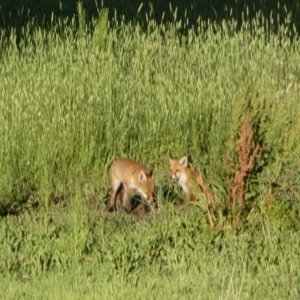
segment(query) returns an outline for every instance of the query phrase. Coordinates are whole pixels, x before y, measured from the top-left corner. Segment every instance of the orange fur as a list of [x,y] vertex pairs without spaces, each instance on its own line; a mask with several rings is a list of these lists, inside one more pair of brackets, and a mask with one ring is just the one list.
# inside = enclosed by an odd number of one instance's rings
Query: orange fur
[[153,203],[153,194],[154,190],[153,175],[152,171],[148,171],[145,166],[131,159],[127,158],[120,158],[113,162],[111,169],[111,183],[112,191],[109,208],[112,209],[116,206],[116,198],[122,188],[122,200],[124,207],[127,212],[131,212],[131,193],[135,190],[139,193],[144,200],[151,204]]
[[187,194],[189,194],[191,202],[195,202],[197,200],[195,195],[193,191],[194,191],[196,187],[195,186],[192,182],[193,181],[198,183],[202,189],[204,185],[203,180],[203,179],[200,173],[189,168],[188,165],[188,158],[185,156],[178,160],[174,158],[169,157],[170,163],[170,177],[173,181],[177,181],[179,184]]

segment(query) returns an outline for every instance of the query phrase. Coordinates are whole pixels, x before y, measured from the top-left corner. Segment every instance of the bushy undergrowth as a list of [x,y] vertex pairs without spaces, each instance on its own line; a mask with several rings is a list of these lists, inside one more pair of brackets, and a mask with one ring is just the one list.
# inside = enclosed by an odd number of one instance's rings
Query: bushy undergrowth
[[[86,26],[82,21],[76,34],[74,28],[62,25],[46,31],[39,28],[24,28],[23,40],[17,46],[13,30],[8,40],[1,39],[0,130],[0,205],[1,255],[0,275],[21,278],[34,278],[53,271],[62,272],[82,266],[88,269],[90,265],[105,269],[109,278],[121,278],[125,283],[129,276],[138,276],[150,270],[167,276],[176,270],[204,274],[220,279],[215,272],[221,264],[234,273],[231,265],[237,266],[242,292],[244,280],[251,278],[265,279],[264,271],[273,275],[264,290],[271,291],[276,285],[276,277],[284,273],[283,285],[290,277],[298,278],[297,270],[293,266],[297,252],[290,250],[300,242],[294,232],[299,229],[299,202],[300,108],[299,97],[300,91],[299,42],[295,35],[292,42],[288,32],[283,26],[276,35],[253,23],[251,29],[247,22],[236,32],[234,22],[220,25],[199,23],[199,28],[183,37],[178,36],[177,28],[181,24],[171,24],[167,27],[149,21],[149,30],[145,32],[139,26],[123,25],[105,30],[105,11],[91,33]],[[102,213],[109,189],[109,165],[119,156],[130,157],[154,168],[158,203],[161,212],[137,223],[118,212],[110,221],[104,221]],[[177,193],[184,193],[168,180],[168,154],[179,156],[186,154],[193,158],[191,167],[201,171],[210,193],[216,202],[216,208],[211,212],[216,230],[209,229],[206,222],[207,216],[197,207],[184,207],[181,213],[173,212],[170,195],[164,198],[165,190],[175,189]],[[251,299],[253,285],[244,294]],[[292,289],[289,295],[296,295],[298,290]]]

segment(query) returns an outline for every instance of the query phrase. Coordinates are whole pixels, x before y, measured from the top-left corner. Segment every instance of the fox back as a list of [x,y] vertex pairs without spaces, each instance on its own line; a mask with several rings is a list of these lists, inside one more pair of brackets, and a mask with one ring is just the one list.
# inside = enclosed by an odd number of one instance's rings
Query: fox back
[[150,204],[154,203],[153,202],[153,196],[154,188],[153,175],[152,171],[148,171],[145,166],[131,159],[127,158],[120,158],[113,162],[111,169],[111,182],[112,192],[110,204],[110,209],[114,208],[116,203],[116,198],[122,188],[122,201],[125,209],[130,213],[131,207],[131,195],[133,190],[136,190],[141,196],[145,200]]

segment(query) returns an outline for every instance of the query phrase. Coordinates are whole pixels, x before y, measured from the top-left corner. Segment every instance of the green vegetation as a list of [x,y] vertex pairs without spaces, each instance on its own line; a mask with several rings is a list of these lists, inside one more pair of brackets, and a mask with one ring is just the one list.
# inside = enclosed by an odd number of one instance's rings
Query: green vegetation
[[[300,87],[300,44],[295,32],[291,34],[283,25],[275,36],[268,29],[268,23],[261,20],[250,27],[246,21],[238,32],[234,21],[220,24],[200,23],[196,33],[191,30],[185,37],[178,35],[179,23],[158,26],[150,19],[146,32],[137,25],[123,24],[106,29],[107,11],[102,11],[100,19],[94,22],[92,32],[84,22],[84,8],[77,6],[80,12],[79,29],[62,23],[47,30],[29,25],[22,29],[22,39],[17,45],[14,30],[8,39],[2,36],[0,46],[0,134],[1,138],[0,151],[0,276],[4,299],[57,299],[117,299],[121,298],[178,299],[299,299],[299,225]],[[118,156],[128,156],[154,168],[159,210],[136,218],[121,211],[113,214],[109,220],[104,219],[102,213],[109,195],[109,166]],[[173,185],[168,178],[168,153],[178,156],[187,154],[193,159],[190,166],[201,171],[217,207],[211,212],[215,229],[207,223],[207,214],[197,206],[173,205],[183,193],[178,185]]]
[[139,299],[146,296],[148,300],[160,298],[169,299],[227,299],[298,299],[300,274],[297,265],[300,248],[299,232],[287,231],[265,220],[258,222],[255,231],[228,230],[214,231],[204,225],[204,218],[198,209],[189,209],[184,212],[174,209],[170,203],[164,205],[164,210],[156,217],[152,216],[136,222],[130,221],[125,213],[116,213],[110,221],[105,221],[82,201],[66,211],[61,208],[53,207],[49,213],[50,223],[46,234],[44,230],[44,218],[42,213],[24,214],[18,218],[11,216],[1,221],[1,236],[5,236],[1,245],[1,288],[6,290],[6,299],[40,299],[42,294],[44,299],[99,299],[121,299],[121,297]]

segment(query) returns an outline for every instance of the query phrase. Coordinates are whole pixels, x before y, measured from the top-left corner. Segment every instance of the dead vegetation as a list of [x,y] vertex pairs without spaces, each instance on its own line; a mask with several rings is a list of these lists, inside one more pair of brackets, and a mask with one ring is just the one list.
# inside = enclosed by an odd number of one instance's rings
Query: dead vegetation
[[249,118],[250,120],[251,109],[247,107],[245,114],[243,123],[241,123],[239,140],[237,146],[237,152],[239,168],[235,173],[235,175],[232,190],[231,188],[232,208],[235,209],[238,205],[240,213],[245,204],[246,184],[250,174],[254,167],[256,162],[256,159],[260,156],[263,149],[259,144],[254,145],[254,147],[252,150],[253,141],[253,137],[254,133]]
[[[227,152],[223,157],[223,162],[228,174],[234,174],[234,179],[230,178],[227,178],[226,187],[229,199],[228,203],[216,204],[214,195],[210,190],[209,184],[205,182],[201,173],[199,171],[201,179],[199,184],[202,191],[201,194],[205,199],[207,206],[208,221],[211,227],[221,228],[225,225],[230,224],[232,227],[242,215],[245,210],[246,203],[245,197],[248,191],[247,188],[247,184],[252,174],[258,158],[261,156],[264,147],[258,143],[255,144],[255,133],[250,122],[251,112],[251,108],[248,107],[244,113],[244,117],[239,130],[239,136],[236,148],[237,164],[232,164],[232,158],[235,153]],[[221,214],[224,218],[224,211],[228,211],[225,217],[225,221],[220,218]]]

